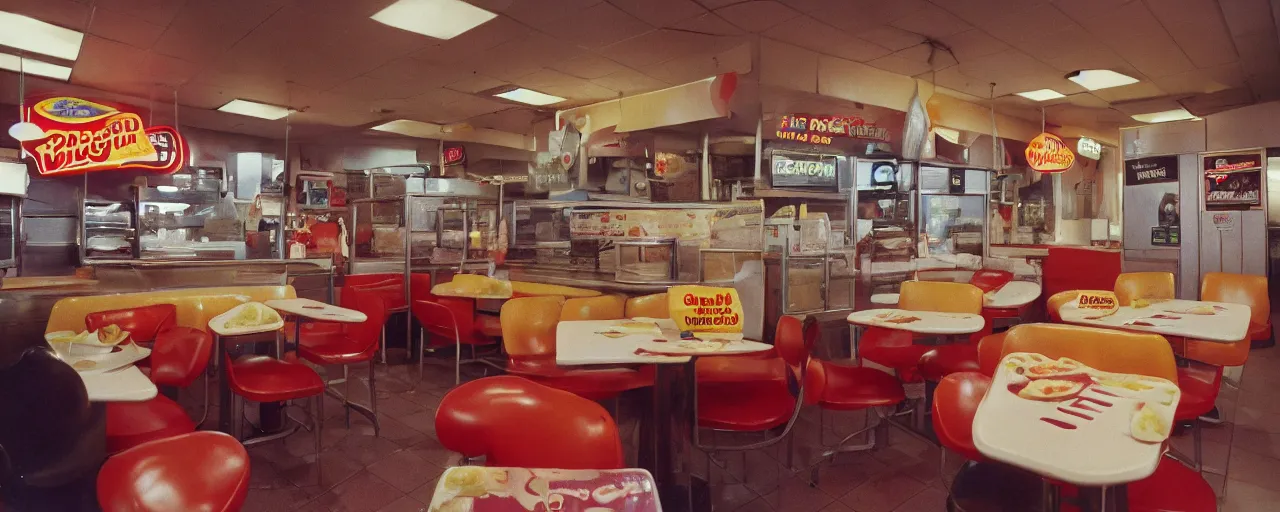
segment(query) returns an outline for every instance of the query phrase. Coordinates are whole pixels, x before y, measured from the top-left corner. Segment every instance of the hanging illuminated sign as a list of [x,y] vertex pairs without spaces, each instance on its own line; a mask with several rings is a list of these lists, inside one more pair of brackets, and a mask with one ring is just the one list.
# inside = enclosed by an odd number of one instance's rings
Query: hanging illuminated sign
[[442,166],[447,167],[451,166],[462,165],[466,163],[466,159],[465,148],[460,145],[446,145],[443,149],[443,161]]
[[68,175],[116,169],[139,169],[167,173],[175,172],[186,160],[187,149],[185,140],[170,126],[146,127],[138,113],[73,97],[52,97],[30,105],[23,114],[26,120],[9,131],[33,160],[41,176]]
[[1092,139],[1085,137],[1080,137],[1077,142],[1076,151],[1080,156],[1094,160],[1099,160],[1101,156],[1102,146],[1100,143]]
[[833,143],[833,137],[844,137],[889,142],[889,129],[878,127],[875,123],[858,116],[829,116],[783,115],[775,135],[777,139],[828,145]]
[[1066,144],[1057,136],[1047,133],[1042,133],[1029,142],[1025,152],[1026,159],[1030,167],[1037,171],[1047,173],[1056,173],[1063,172],[1071,168],[1075,160],[1075,156]]

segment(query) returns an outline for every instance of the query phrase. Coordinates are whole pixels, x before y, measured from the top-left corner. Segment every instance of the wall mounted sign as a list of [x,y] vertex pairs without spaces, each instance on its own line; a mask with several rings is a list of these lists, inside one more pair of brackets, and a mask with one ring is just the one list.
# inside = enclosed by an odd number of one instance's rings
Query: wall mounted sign
[[1204,175],[1205,205],[1232,208],[1247,208],[1261,204],[1262,168],[1261,169],[1262,155],[1258,152],[1211,155],[1202,157]]
[[548,152],[540,152],[535,155],[535,161],[530,164],[528,186],[535,192],[561,191],[568,190],[573,188],[567,168],[560,165],[555,154]]
[[1150,243],[1154,246],[1180,246],[1180,227],[1176,226],[1168,227],[1152,227]]
[[886,142],[890,140],[889,130],[859,116],[815,116],[792,114],[794,115],[782,115],[775,135],[777,139],[828,145],[833,143],[835,137],[842,137]]
[[799,153],[788,153],[774,150],[771,155],[771,182],[773,187],[826,187],[835,190],[838,186],[838,162],[837,157],[828,155],[814,155]]
[[1261,157],[1259,153],[1249,153],[1247,154],[1221,155],[1209,156],[1204,157],[1204,168],[1206,172],[1219,171],[1231,171],[1261,168]]
[[1129,160],[1125,160],[1125,185],[1129,186],[1178,181],[1178,161],[1177,156],[1156,156]]
[[949,175],[948,192],[952,194],[965,194],[965,183],[966,171],[963,169],[951,168],[949,171]]
[[186,142],[171,126],[146,127],[138,113],[122,108],[71,97],[53,97],[31,103],[24,114],[27,122],[15,125],[16,139],[20,135],[21,146],[35,161],[40,175],[67,175],[126,168],[172,173],[185,163],[187,152]]
[[1074,154],[1066,144],[1057,136],[1049,133],[1042,133],[1029,142],[1025,152],[1026,159],[1030,167],[1037,171],[1045,173],[1056,173],[1063,172],[1071,168],[1075,160]]
[[1211,220],[1212,224],[1217,231],[1230,231],[1234,230],[1237,222],[1237,214],[1234,212],[1222,212],[1218,213],[1213,213]]
[[445,145],[443,149],[443,161],[442,165],[443,167],[462,165],[466,163],[466,157],[465,148],[461,145]]
[[1094,140],[1086,137],[1080,137],[1077,142],[1076,151],[1080,156],[1094,160],[1099,160],[1101,156],[1102,146],[1101,144]]

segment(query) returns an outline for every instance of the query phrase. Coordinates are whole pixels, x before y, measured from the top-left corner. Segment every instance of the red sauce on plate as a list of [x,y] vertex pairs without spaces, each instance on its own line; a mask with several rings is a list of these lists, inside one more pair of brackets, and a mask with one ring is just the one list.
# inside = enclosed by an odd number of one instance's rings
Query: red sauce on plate
[[1086,420],[1092,420],[1094,417],[1063,407],[1058,407],[1057,410],[1064,413],[1075,416],[1079,417]]
[[1105,407],[1110,407],[1114,405],[1112,403],[1094,398],[1085,396],[1079,396],[1077,400],[1084,400],[1096,403]]
[[1063,429],[1069,430],[1073,430],[1077,428],[1075,425],[1059,420],[1053,418],[1043,417],[1040,420]]

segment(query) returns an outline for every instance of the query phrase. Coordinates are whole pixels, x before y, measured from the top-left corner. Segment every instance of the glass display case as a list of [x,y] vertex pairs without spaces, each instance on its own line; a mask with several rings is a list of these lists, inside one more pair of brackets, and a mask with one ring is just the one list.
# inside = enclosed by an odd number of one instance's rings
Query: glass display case
[[349,241],[348,273],[435,271],[447,269],[482,268],[492,270],[493,262],[491,255],[498,247],[500,217],[497,187],[460,179],[429,178],[424,180],[425,192],[386,197],[358,199],[351,202],[353,233]]
[[82,260],[105,259],[136,258],[139,250],[135,226],[136,216],[133,203],[88,200],[84,202],[82,210],[81,229],[84,239]]

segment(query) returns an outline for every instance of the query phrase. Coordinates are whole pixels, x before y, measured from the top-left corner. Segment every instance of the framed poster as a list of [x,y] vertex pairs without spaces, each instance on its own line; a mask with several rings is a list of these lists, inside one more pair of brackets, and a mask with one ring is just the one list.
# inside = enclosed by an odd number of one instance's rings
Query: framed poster
[[1261,204],[1261,190],[1263,178],[1262,167],[1263,157],[1260,151],[1242,153],[1206,155],[1202,156],[1205,189],[1205,206],[1209,208],[1226,209],[1247,209]]

